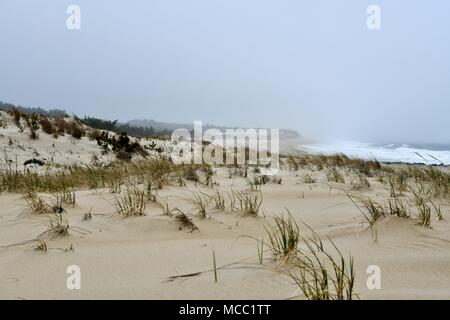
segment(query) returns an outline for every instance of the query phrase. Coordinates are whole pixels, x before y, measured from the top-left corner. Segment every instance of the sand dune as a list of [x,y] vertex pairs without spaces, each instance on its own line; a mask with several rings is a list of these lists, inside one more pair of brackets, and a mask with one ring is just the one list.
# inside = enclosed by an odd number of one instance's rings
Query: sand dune
[[[41,234],[48,228],[48,216],[26,212],[26,202],[21,194],[3,192],[0,197],[0,298],[5,299],[273,299],[304,298],[291,278],[273,269],[290,267],[273,260],[270,252],[265,252],[263,264],[259,264],[255,238],[268,238],[264,226],[273,223],[272,217],[283,214],[288,208],[298,224],[306,223],[321,236],[326,247],[330,247],[329,236],[346,258],[350,254],[354,257],[356,278],[355,291],[361,299],[450,299],[450,232],[448,200],[438,198],[445,220],[440,221],[433,215],[430,229],[417,224],[416,219],[406,219],[393,216],[382,217],[375,222],[376,240],[357,206],[349,198],[345,192],[354,192],[349,182],[355,174],[342,170],[346,183],[329,183],[325,171],[311,167],[292,170],[285,168],[280,172],[282,184],[270,183],[261,185],[262,203],[257,216],[248,216],[237,210],[215,209],[208,205],[205,218],[200,218],[192,201],[194,194],[213,194],[218,190],[224,193],[249,189],[248,180],[238,175],[232,175],[229,168],[213,168],[214,187],[187,180],[185,186],[170,183],[157,191],[157,197],[167,202],[171,208],[178,208],[187,214],[198,228],[195,232],[183,227],[172,217],[163,215],[160,206],[155,202],[147,201],[144,216],[126,218],[116,214],[114,202],[118,194],[110,192],[112,188],[76,189],[76,207],[65,206],[62,214],[70,226],[68,235],[58,237]],[[68,137],[60,137],[57,141],[41,133],[40,139],[33,144],[40,154],[51,154],[55,148],[61,162],[82,159],[86,162],[99,151],[98,146],[84,138],[74,144]],[[2,131],[2,149],[10,158],[19,153],[21,160],[31,156],[29,149],[21,154],[17,147],[5,145],[4,140],[11,138],[23,147],[27,144],[27,138],[9,128]],[[371,187],[357,193],[380,201],[390,197],[389,188],[375,177],[368,177]],[[381,268],[381,290],[369,290],[366,285],[367,267],[375,264]],[[78,265],[81,269],[81,290],[68,290],[66,286],[68,265]],[[216,254],[218,282],[214,282],[212,253]],[[318,180],[314,183],[304,183],[304,173],[313,174]],[[170,280],[170,276],[204,272],[194,276]],[[48,251],[35,251],[40,242],[35,239],[45,242]],[[41,196],[50,200],[54,195],[42,191]],[[308,229],[301,225],[300,232],[307,235]],[[91,220],[82,219],[89,212],[93,215]],[[249,179],[257,174],[249,170]]]

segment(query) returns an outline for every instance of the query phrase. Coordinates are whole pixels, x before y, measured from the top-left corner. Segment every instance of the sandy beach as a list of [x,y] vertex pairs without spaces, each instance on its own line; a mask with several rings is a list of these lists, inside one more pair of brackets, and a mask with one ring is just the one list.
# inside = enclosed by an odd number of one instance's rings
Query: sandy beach
[[[332,249],[331,239],[345,259],[354,258],[354,299],[450,299],[450,273],[450,235],[448,189],[439,195],[422,195],[430,209],[430,225],[421,225],[412,192],[419,184],[432,185],[425,177],[423,182],[412,177],[412,172],[441,172],[443,177],[448,177],[448,168],[379,165],[380,169],[368,168],[364,176],[356,162],[349,160],[343,164],[331,164],[337,157],[280,157],[282,166],[276,177],[264,179],[259,169],[221,166],[188,170],[172,165],[168,177],[159,188],[156,181],[146,194],[141,214],[126,215],[118,209],[117,203],[124,196],[132,194],[130,190],[149,190],[141,175],[136,174],[140,162],[136,162],[127,177],[91,187],[69,187],[66,191],[25,190],[7,191],[6,173],[8,160],[3,162],[3,188],[0,199],[0,298],[5,299],[306,299],[288,271],[295,273],[297,266],[290,261],[284,262],[273,255],[268,233],[277,216],[287,218],[289,211],[302,237],[309,238],[313,229],[322,240],[325,248]],[[101,154],[101,148],[86,137],[75,141],[68,136],[55,139],[40,131],[37,144],[11,124],[2,130],[2,150],[6,159],[20,158],[19,165],[37,150],[41,159],[48,159],[52,153],[60,156],[49,167],[50,173],[63,169],[55,164],[92,165],[92,157],[115,163],[114,156]],[[396,198],[403,200],[408,217],[401,217],[392,213],[383,215],[370,222],[364,217],[369,215],[363,200],[371,199],[380,204]],[[233,195],[249,194],[258,198],[259,205],[254,213],[242,208],[231,200]],[[81,290],[69,290],[66,285],[70,265],[80,266],[81,274]],[[370,290],[367,284],[369,266],[376,265],[381,271],[381,288]],[[395,169],[411,173],[405,188],[389,186],[385,179],[401,174]],[[49,221],[56,216],[68,226],[64,232],[56,233],[49,229]],[[46,212],[36,212],[30,192],[47,204]],[[191,223],[185,225],[178,219],[181,211]],[[46,176],[42,167],[28,168]],[[53,203],[59,203],[59,211],[55,213]],[[119,171],[106,167],[106,174]],[[58,195],[71,195],[58,202]],[[118,167],[133,166],[133,160]],[[161,147],[171,143],[159,140]],[[259,239],[264,242],[260,255]],[[3,120],[8,120],[8,114],[2,113]],[[217,262],[214,273],[213,254]],[[140,161],[162,161],[152,158]],[[441,216],[434,214],[438,206]],[[28,172],[20,165],[18,171]],[[336,180],[332,173],[334,169],[338,175]],[[393,198],[392,189],[399,191]],[[199,208],[199,198],[205,207]]]

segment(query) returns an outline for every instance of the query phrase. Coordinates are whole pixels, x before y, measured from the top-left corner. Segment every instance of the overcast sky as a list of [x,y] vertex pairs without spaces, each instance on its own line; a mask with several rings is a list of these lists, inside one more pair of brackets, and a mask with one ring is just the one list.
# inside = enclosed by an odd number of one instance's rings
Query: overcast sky
[[[450,1],[446,0],[327,0],[269,0],[94,0],[39,0],[0,0],[0,101],[36,107],[61,108],[77,114],[124,120],[147,118],[172,122],[191,122],[198,119],[211,124],[253,127],[281,127],[295,129],[306,137],[358,140],[374,142],[421,142],[450,143]],[[67,6],[75,3],[81,7],[81,30],[66,29]],[[368,30],[366,8],[374,3],[381,8],[381,30]]]

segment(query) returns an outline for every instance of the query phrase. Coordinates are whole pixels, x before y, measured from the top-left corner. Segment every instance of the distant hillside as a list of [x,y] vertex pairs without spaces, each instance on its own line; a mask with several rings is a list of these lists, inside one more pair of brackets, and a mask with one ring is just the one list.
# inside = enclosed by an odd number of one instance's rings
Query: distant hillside
[[[173,130],[183,128],[190,131],[193,130],[193,124],[161,122],[151,119],[137,119],[124,123],[122,123],[117,120],[107,120],[86,116],[81,118],[76,115],[73,116],[78,119],[83,123],[95,129],[112,131],[119,134],[126,131],[130,136],[141,137],[161,138],[165,139],[170,138],[170,135]],[[0,110],[8,111],[15,110],[32,114],[33,113],[44,116],[51,117],[68,117],[69,115],[66,111],[57,109],[46,110],[42,108],[26,107],[9,103],[0,102]],[[297,131],[289,129],[280,129],[280,140],[289,140],[302,139],[301,135]],[[238,127],[215,126],[217,125],[204,124],[204,130],[214,128],[223,131],[227,129],[235,129]]]
[[[149,128],[153,128],[156,130],[165,130],[172,131],[176,129],[182,129],[193,130],[193,124],[173,123],[161,122],[151,119],[144,119],[140,120],[136,119],[128,122],[127,125],[131,127]],[[301,135],[297,131],[289,129],[280,129],[280,139],[300,139]],[[205,130],[212,128],[218,129],[224,131],[227,129],[236,129],[237,127],[216,126],[207,124],[202,128]]]
[[[90,127],[101,130],[105,130],[114,132],[118,134],[125,132],[129,135],[140,138],[160,138],[165,139],[170,138],[171,130],[156,128],[151,127],[153,126],[146,127],[130,126],[125,123],[119,123],[118,120],[107,120],[86,116],[80,118],[76,115],[72,115],[78,121]],[[35,114],[46,117],[57,118],[65,118],[70,116],[66,111],[57,109],[46,110],[42,108],[28,107],[6,103],[0,101],[0,110],[7,112],[15,110],[21,112],[29,114]]]
[[24,107],[19,105],[15,105],[10,103],[5,103],[1,101],[0,102],[0,110],[8,111],[15,110],[13,109],[23,112],[30,113],[34,113],[49,117],[66,117],[69,115],[66,111],[58,109],[54,109],[46,110],[42,108],[38,107],[37,108],[31,107]]

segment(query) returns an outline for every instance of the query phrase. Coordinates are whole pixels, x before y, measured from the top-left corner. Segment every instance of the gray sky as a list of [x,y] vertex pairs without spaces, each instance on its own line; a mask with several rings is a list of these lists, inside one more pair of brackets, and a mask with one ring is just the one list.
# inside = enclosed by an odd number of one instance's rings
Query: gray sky
[[[98,0],[39,0],[0,0],[0,100],[26,106],[62,108],[80,115],[89,115],[112,119],[152,118],[172,122],[189,122],[196,120],[222,125],[280,127],[292,128],[309,137],[359,140],[375,142],[422,142],[449,143],[450,91],[450,0],[398,0],[330,0],[326,1],[272,0],[136,0],[132,1]],[[66,8],[71,3],[81,7],[81,30],[66,29]],[[381,31],[368,30],[366,26],[367,8],[372,3],[381,7]]]

